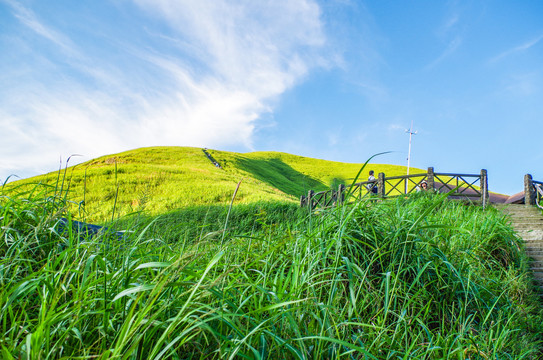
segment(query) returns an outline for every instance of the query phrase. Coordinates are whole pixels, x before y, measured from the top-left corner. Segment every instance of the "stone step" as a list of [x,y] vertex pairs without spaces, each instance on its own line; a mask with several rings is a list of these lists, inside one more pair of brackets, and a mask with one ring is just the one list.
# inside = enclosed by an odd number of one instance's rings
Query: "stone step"
[[513,228],[517,231],[519,231],[524,234],[524,233],[539,234],[537,235],[543,236],[543,229],[533,228],[526,228],[522,229],[517,226],[516,226]]
[[527,235],[528,236],[523,236],[522,239],[525,243],[529,242],[533,244],[534,243],[539,243],[543,244],[543,240],[539,237],[534,237]]
[[515,219],[511,219],[511,220],[508,225],[512,227],[514,227],[524,225],[532,225],[536,227],[536,228],[540,227],[539,228],[543,227],[543,221],[526,219],[527,218],[523,217],[521,218]]
[[543,237],[543,234],[541,230],[534,230],[528,229],[514,228],[515,231],[522,237],[523,235],[527,235]]
[[542,247],[537,244],[539,243],[543,243],[540,239],[532,239],[528,237],[525,238],[521,240],[526,243],[526,242],[530,242],[530,246],[528,246],[526,247],[540,248]]
[[531,245],[525,248],[526,253],[530,256],[530,254],[539,252],[543,250],[543,246],[537,247],[535,247]]
[[505,215],[517,214],[536,215],[541,215],[541,212],[535,210],[529,209],[513,209],[505,210],[507,209],[502,209],[501,212]]
[[529,236],[533,238],[542,238],[543,240],[543,234],[538,230],[519,229],[515,229],[515,230],[520,237],[527,236]]
[[499,210],[503,212],[514,212],[519,211],[534,212],[538,212],[540,211],[536,208],[532,206],[521,206],[515,207],[507,206],[505,207],[500,207]]
[[[542,250],[543,245],[541,241],[537,241],[537,239],[523,239],[523,241],[526,245],[527,248],[530,248],[535,251]],[[527,243],[528,241],[529,243],[529,244]]]
[[539,249],[540,251],[543,246],[543,242],[541,240],[537,239],[524,238],[526,239],[522,239],[525,244],[527,248],[532,248],[535,250]]
[[543,228],[543,220],[539,219],[532,219],[534,220],[527,219],[523,217],[518,219],[513,222],[512,221],[512,226],[515,227],[524,226],[529,225],[534,227],[534,229],[540,228],[539,229]]
[[523,210],[521,211],[502,211],[503,214],[507,216],[513,217],[526,216],[530,217],[541,216],[541,213],[532,211],[527,211]]
[[517,219],[508,219],[510,220],[508,224],[509,226],[514,227],[522,225],[532,225],[536,227],[543,227],[543,220],[535,219],[528,219],[525,217],[520,217]]
[[528,239],[523,239],[523,241],[525,245],[525,247],[530,249],[530,251],[539,251],[543,250],[543,244],[541,241]]
[[539,212],[538,208],[535,207],[530,205],[519,205],[515,206],[511,205],[507,205],[505,206],[496,206],[500,211],[505,212],[523,211],[530,212]]
[[521,217],[523,218],[514,219],[514,221],[511,221],[511,225],[514,227],[520,225],[528,225],[526,224],[534,225],[538,227],[543,225],[543,220],[535,219],[526,219],[525,217]]
[[523,213],[513,213],[509,214],[506,214],[506,218],[509,219],[520,219],[525,218],[529,220],[533,220],[536,221],[542,216],[541,214]]
[[537,210],[538,209],[536,206],[523,204],[493,204],[498,206],[495,207],[498,207],[502,209],[523,209],[521,208],[528,209],[533,209]]
[[526,212],[514,212],[504,213],[506,212],[502,213],[507,217],[505,218],[515,219],[522,218],[537,219],[537,217],[541,217],[542,214],[538,213]]

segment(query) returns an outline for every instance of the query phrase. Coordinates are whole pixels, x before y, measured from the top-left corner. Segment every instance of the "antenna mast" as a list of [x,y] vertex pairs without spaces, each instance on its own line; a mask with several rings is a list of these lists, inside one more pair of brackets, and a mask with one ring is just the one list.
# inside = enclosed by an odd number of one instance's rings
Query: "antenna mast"
[[[405,130],[405,132],[409,134],[409,145],[408,149],[407,166],[407,175],[409,175],[410,167],[411,153],[412,135],[416,135],[418,131],[413,131],[413,119],[411,122],[411,126],[410,128]],[[405,186],[405,192],[407,195],[408,187],[408,179],[406,179]]]

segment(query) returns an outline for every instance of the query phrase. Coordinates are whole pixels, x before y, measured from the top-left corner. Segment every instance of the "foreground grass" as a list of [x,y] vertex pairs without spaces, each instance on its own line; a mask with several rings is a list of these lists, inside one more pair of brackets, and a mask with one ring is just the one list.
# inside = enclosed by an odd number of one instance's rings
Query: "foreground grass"
[[[273,204],[240,208],[231,212],[210,209],[204,216],[172,212],[166,219],[133,218],[134,229],[121,240],[106,232],[90,238],[60,225],[59,219],[64,213],[65,201],[38,189],[23,196],[0,195],[0,325],[3,331],[0,347],[4,359],[33,358],[200,359],[207,358],[292,359],[541,359],[541,310],[532,289],[522,244],[497,211],[444,201],[441,197],[422,194],[378,203],[363,202],[314,214],[302,214],[291,205]],[[186,225],[192,216],[199,218],[197,233],[187,233]]]

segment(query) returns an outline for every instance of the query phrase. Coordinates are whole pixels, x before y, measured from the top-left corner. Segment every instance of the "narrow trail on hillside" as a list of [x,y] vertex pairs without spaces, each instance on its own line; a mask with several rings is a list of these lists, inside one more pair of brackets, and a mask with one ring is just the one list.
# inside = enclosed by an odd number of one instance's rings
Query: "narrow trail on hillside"
[[207,150],[207,148],[205,148],[201,150],[203,151],[203,152],[206,156],[213,164],[216,167],[222,169],[222,167],[219,163]]
[[527,254],[532,260],[530,267],[539,286],[539,294],[543,296],[543,216],[540,210],[534,206],[529,205],[511,204],[506,205],[498,204],[494,205],[511,218],[511,223],[513,227],[526,244],[526,250]]

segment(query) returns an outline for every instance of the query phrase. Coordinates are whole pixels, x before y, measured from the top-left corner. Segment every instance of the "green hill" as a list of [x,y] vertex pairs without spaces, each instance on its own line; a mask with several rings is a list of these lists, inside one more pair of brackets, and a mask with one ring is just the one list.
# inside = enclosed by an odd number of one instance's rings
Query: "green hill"
[[[315,159],[278,152],[263,152],[241,153],[213,150],[207,151],[223,168],[216,167],[207,157],[201,148],[183,147],[150,147],[100,157],[64,170],[14,182],[10,186],[44,183],[60,187],[64,190],[69,189],[68,198],[72,203],[72,211],[76,216],[91,221],[103,221],[111,218],[115,207],[115,217],[144,209],[151,214],[159,214],[190,206],[229,203],[238,182],[242,182],[236,197],[236,203],[250,203],[258,201],[296,201],[310,190],[325,190],[339,183],[349,183],[356,175],[362,164],[344,163]],[[389,176],[405,174],[405,166],[370,164],[375,173],[384,172]],[[412,173],[425,171],[418,169],[413,169]]]

